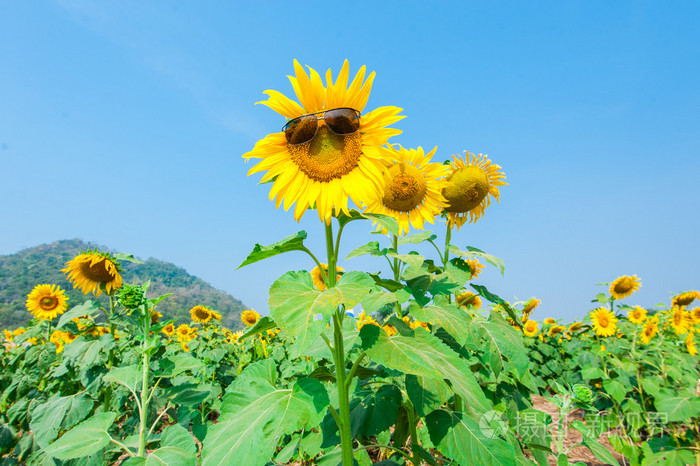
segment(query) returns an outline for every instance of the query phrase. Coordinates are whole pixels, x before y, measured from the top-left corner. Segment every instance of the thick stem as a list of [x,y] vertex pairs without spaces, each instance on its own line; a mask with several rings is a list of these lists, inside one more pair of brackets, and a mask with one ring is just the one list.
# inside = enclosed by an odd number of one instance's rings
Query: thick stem
[[326,239],[327,254],[328,262],[328,287],[334,287],[336,283],[336,269],[337,257],[336,252],[333,245],[333,233],[332,224],[328,223],[330,224],[325,225]]
[[[399,260],[395,257],[393,261],[392,269],[394,276],[394,280],[399,283],[400,277]],[[395,310],[397,318],[400,319],[402,318],[401,306],[398,301],[395,304]],[[397,235],[393,235],[392,245],[395,252],[398,254],[398,239]]]
[[148,379],[149,357],[148,353],[144,350],[143,357],[143,366],[142,375],[143,377],[141,395],[141,404],[142,408],[140,414],[139,439],[139,444],[138,457],[144,457],[146,442],[146,426],[148,410]]
[[342,456],[342,462],[343,466],[353,466],[353,458],[350,415],[349,408],[349,397],[348,388],[346,384],[345,361],[344,345],[342,331],[342,318],[339,310],[333,315],[334,335],[334,356],[336,371],[336,383],[338,391],[339,403],[338,417],[340,422],[338,426],[341,440]]
[[419,445],[419,438],[417,433],[417,429],[418,417],[416,412],[409,398],[405,397],[406,401],[404,407],[407,413],[409,430],[409,436],[413,453],[411,457],[411,462],[416,466],[420,466],[420,461],[415,455],[415,449],[412,447]]

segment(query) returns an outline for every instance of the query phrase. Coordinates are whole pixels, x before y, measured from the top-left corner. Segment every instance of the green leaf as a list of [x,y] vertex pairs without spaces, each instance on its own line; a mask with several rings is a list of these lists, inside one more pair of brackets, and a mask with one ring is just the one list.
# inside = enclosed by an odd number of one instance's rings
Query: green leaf
[[382,214],[362,213],[361,215],[366,218],[381,225],[383,228],[394,235],[399,236],[399,228],[398,223],[395,218],[387,215]]
[[196,358],[189,353],[185,353],[183,352],[170,356],[159,361],[160,370],[156,375],[160,377],[173,377],[187,371],[191,371],[193,373],[197,372],[203,368],[204,364],[201,360]]
[[602,378],[604,374],[601,368],[595,367],[584,367],[581,372],[581,377],[586,380],[597,379]]
[[407,264],[417,270],[423,265],[424,261],[424,256],[416,254],[398,254],[394,252],[388,252],[388,256],[389,256]]
[[134,393],[138,390],[142,388],[143,381],[142,372],[137,365],[131,365],[112,369],[102,378],[106,382],[120,384],[127,388]]
[[516,324],[522,328],[522,324],[520,319],[512,308],[509,303],[498,296],[490,292],[485,286],[473,284],[469,285],[476,290],[483,297],[490,302],[500,305],[508,314],[511,319],[516,322]]
[[463,413],[453,412],[446,409],[440,409],[432,412],[425,419],[430,435],[430,439],[442,454],[454,460],[459,464],[466,465],[476,464],[485,465],[494,465],[515,464],[515,448],[503,440],[494,436],[494,432],[490,429],[482,429],[479,423]]
[[434,410],[438,408],[443,404],[448,401],[451,396],[451,391],[448,386],[442,379],[406,374],[405,379],[405,384],[407,393],[410,400],[420,417],[424,417]]
[[467,341],[469,337],[469,330],[472,319],[468,314],[458,307],[443,300],[436,299],[436,304],[422,308],[416,305],[408,307],[410,314],[415,318],[421,321],[439,325],[445,329],[460,345],[464,345]]
[[700,414],[700,403],[691,404],[690,398],[678,397],[667,397],[662,395],[662,396],[656,399],[654,403],[657,411],[660,413],[665,413],[667,416],[666,422],[680,422],[697,418]]
[[570,423],[570,427],[576,430],[582,434],[583,442],[599,460],[612,465],[619,465],[618,461],[617,461],[609,450],[599,443],[589,428],[580,421],[575,420]]
[[289,272],[273,283],[270,292],[269,305],[271,315],[280,327],[294,339],[298,352],[302,355],[321,334],[330,318],[340,305],[344,304],[347,310],[355,307],[371,290],[375,289],[374,281],[369,275],[362,272],[352,271],[343,275],[336,286],[321,292],[314,288],[311,276],[308,272]]
[[67,323],[72,321],[73,318],[77,318],[85,315],[92,316],[97,313],[98,313],[100,308],[98,303],[89,300],[79,305],[75,306],[63,314],[61,316],[57,324],[56,328],[59,329],[63,328]]
[[518,412],[518,432],[530,450],[531,453],[539,465],[544,466],[549,466],[548,460],[550,451],[551,437],[547,426],[552,422],[551,416],[542,411],[531,409],[527,409]]
[[137,259],[131,254],[123,253],[116,253],[115,255],[114,253],[114,258],[118,261],[122,262],[125,261],[134,263],[139,264],[143,264],[144,262]]
[[626,396],[627,390],[623,384],[617,380],[611,379],[605,379],[602,383],[605,390],[607,394],[611,396],[619,405],[624,400]]
[[434,240],[438,237],[432,233],[432,231],[427,230],[419,232],[407,236],[398,238],[398,245],[409,244],[419,244],[425,241],[431,240],[430,241]]
[[389,368],[399,370],[405,373],[440,379],[448,379],[456,393],[463,397],[465,404],[476,413],[481,413],[490,409],[490,404],[483,393],[466,361],[446,345],[438,338],[419,327],[414,332],[414,336],[405,336],[397,335],[390,338],[385,331],[374,325],[364,325],[361,330],[360,335],[363,347],[372,360]]
[[483,349],[483,355],[485,360],[497,376],[503,371],[507,369],[506,359],[513,365],[520,377],[526,372],[529,366],[529,361],[522,337],[497,313],[492,312],[488,321],[472,319],[471,332],[474,343]]
[[63,397],[57,394],[50,398],[47,402],[37,406],[32,412],[32,418],[30,424],[30,428],[34,435],[36,440],[40,447],[45,448],[58,436],[61,425],[72,401],[72,397],[69,396]]
[[386,255],[388,250],[387,248],[380,249],[378,241],[371,241],[364,245],[356,248],[349,253],[346,257],[345,260],[364,255],[370,254],[373,256],[379,256]]
[[369,293],[363,298],[361,302],[363,310],[368,314],[376,311],[388,304],[403,303],[410,299],[410,294],[401,288],[400,290],[393,292],[376,291]]
[[482,259],[488,263],[498,268],[503,276],[505,270],[505,266],[504,262],[500,259],[492,255],[488,254],[477,248],[469,246],[467,246],[467,251],[460,250],[460,249],[453,245],[450,245],[450,252],[454,255],[464,258],[473,258]]
[[276,255],[292,251],[306,251],[303,241],[307,238],[307,233],[302,230],[293,235],[291,235],[269,246],[264,246],[256,243],[253,250],[242,264],[237,267],[240,268],[245,266]]
[[[243,392],[232,391],[225,396],[222,406],[222,416],[219,423],[213,426],[205,439],[202,454],[202,465],[239,464],[265,464],[274,454],[278,440],[282,436],[307,427],[315,427],[329,404],[328,394],[320,381],[309,378],[303,378],[296,381],[291,390],[278,390],[269,384],[266,392],[259,391],[253,395],[247,390]],[[257,386],[264,387],[264,383]]]
[[95,365],[101,364],[100,357],[100,350],[104,343],[100,339],[87,341],[84,337],[78,337],[69,345],[67,345],[63,353],[65,358],[63,359],[72,360],[74,364],[83,370]]
[[196,453],[197,449],[194,439],[187,429],[178,424],[174,424],[165,428],[161,435],[161,447],[176,447],[181,449],[194,455]]
[[257,323],[243,334],[239,336],[238,340],[241,341],[249,337],[266,331],[277,327],[276,323],[270,316],[265,316],[260,318]]
[[167,446],[169,447],[162,447],[150,453],[146,459],[145,466],[195,466],[197,463],[197,459],[193,452],[189,452],[180,448]]
[[[648,448],[645,449],[645,455],[640,466],[657,466],[680,465],[691,465],[695,463],[695,457],[691,451],[686,449],[677,449],[664,451],[653,453]],[[642,446],[647,447],[647,443]]]
[[107,412],[98,414],[79,424],[75,427],[67,432],[56,441],[45,449],[46,453],[51,456],[63,461],[85,457],[98,452],[109,444],[111,438],[108,431],[115,419],[117,414],[113,412]]

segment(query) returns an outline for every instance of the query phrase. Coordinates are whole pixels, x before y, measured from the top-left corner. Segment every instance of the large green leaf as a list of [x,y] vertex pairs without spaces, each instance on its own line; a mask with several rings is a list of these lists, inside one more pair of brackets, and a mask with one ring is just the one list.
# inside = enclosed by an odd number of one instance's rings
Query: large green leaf
[[269,246],[264,246],[256,243],[253,250],[238,268],[244,267],[245,266],[276,255],[292,251],[305,251],[306,249],[303,242],[307,237],[307,233],[302,230],[293,235],[291,235]]
[[289,272],[273,283],[270,292],[269,305],[271,314],[277,324],[294,339],[298,351],[301,355],[307,350],[323,331],[332,315],[342,303],[348,309],[355,307],[375,286],[374,280],[368,275],[362,272],[352,271],[343,275],[336,286],[321,292],[314,288],[311,276],[308,272]]
[[134,393],[142,388],[143,378],[143,374],[137,365],[131,365],[129,366],[125,366],[112,369],[103,378],[104,381],[110,383],[116,383],[124,386]]
[[570,423],[570,427],[576,430],[582,434],[583,444],[586,445],[597,458],[607,464],[614,465],[619,465],[619,464],[610,451],[598,442],[591,430],[584,424],[580,421],[575,420]]
[[666,422],[683,422],[700,416],[700,400],[696,398],[692,399],[687,397],[668,397],[661,395],[654,402],[656,409],[659,413],[665,413],[667,417]]
[[194,453],[186,451],[180,448],[167,446],[169,447],[160,447],[148,455],[145,462],[145,466],[195,466],[197,463],[197,459]]
[[467,251],[460,250],[460,249],[453,245],[451,245],[450,250],[451,254],[464,258],[473,258],[482,259],[488,263],[498,268],[503,276],[505,270],[505,266],[504,262],[500,259],[492,255],[488,254],[477,248],[469,246],[467,246]]
[[64,359],[73,361],[73,364],[83,370],[87,369],[87,368],[101,363],[100,356],[100,350],[104,344],[101,339],[91,340],[87,340],[83,337],[78,337],[69,345],[67,345],[64,351]]
[[476,414],[482,413],[490,409],[490,404],[484,395],[473,374],[467,362],[445,344],[438,338],[419,327],[415,329],[413,336],[407,336],[397,335],[390,338],[385,331],[374,325],[365,325],[361,330],[360,335],[363,347],[372,360],[389,368],[402,371],[407,374],[413,374],[430,378],[447,379],[451,383],[453,390],[465,400],[465,404]]
[[444,403],[448,401],[451,395],[451,391],[446,383],[441,379],[407,374],[405,377],[405,384],[407,393],[410,400],[420,417],[424,417]]
[[425,259],[424,256],[416,254],[400,254],[390,251],[387,256],[397,259],[402,262],[417,270],[423,265]]
[[90,412],[94,403],[90,397],[83,393],[76,395],[63,397],[57,394],[53,396],[45,403],[37,406],[32,413],[32,419],[30,423],[30,428],[34,435],[37,442],[42,448],[46,448],[50,442],[54,440],[58,435],[59,431],[69,428],[85,418]]
[[170,356],[159,361],[160,370],[156,375],[160,377],[173,377],[187,371],[196,372],[200,370],[204,367],[204,363],[199,359],[196,358],[189,353],[185,353],[183,352]]
[[421,321],[439,325],[445,329],[460,345],[464,345],[467,341],[469,337],[469,329],[472,318],[463,310],[454,305],[438,299],[436,299],[436,304],[422,308],[416,305],[410,307],[409,312],[415,318]]
[[204,441],[202,456],[202,465],[239,464],[265,464],[273,455],[278,442],[282,436],[304,428],[309,428],[317,425],[329,402],[328,394],[320,381],[309,378],[297,379],[291,389],[280,390],[268,384],[267,393],[262,393],[263,383],[259,384],[254,397],[249,393],[231,392],[224,397],[220,422],[212,427]]
[[439,409],[429,414],[426,418],[426,422],[432,442],[442,454],[465,466],[476,464],[485,465],[515,465],[515,448],[510,444],[495,436],[493,431],[489,429],[482,429],[479,422],[462,413],[450,411],[446,409]]
[[75,306],[63,314],[60,318],[56,327],[58,329],[60,329],[74,318],[76,318],[87,315],[92,316],[99,312],[100,308],[98,303],[89,300],[79,305]]
[[485,360],[497,376],[507,368],[508,361],[516,370],[518,375],[522,376],[527,370],[529,366],[529,360],[521,336],[498,314],[492,312],[488,321],[473,319],[471,325],[471,333],[474,344],[478,347],[482,348]]
[[71,459],[81,458],[96,453],[109,444],[111,439],[108,430],[114,421],[117,414],[113,412],[107,412],[98,414],[86,420],[67,432],[56,441],[45,449],[46,453],[51,456],[63,461]]

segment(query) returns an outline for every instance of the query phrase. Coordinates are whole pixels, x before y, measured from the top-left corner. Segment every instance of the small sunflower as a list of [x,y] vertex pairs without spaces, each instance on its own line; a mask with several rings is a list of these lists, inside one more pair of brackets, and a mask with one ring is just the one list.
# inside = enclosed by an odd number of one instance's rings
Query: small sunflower
[[679,306],[675,306],[671,311],[670,318],[670,323],[674,331],[678,335],[682,335],[688,332],[692,326],[692,318],[689,312],[685,311],[683,307]]
[[690,304],[695,300],[700,298],[700,292],[696,291],[689,291],[680,294],[674,297],[672,301],[672,307],[681,306],[686,306]]
[[193,321],[199,323],[206,323],[210,321],[213,317],[212,312],[206,307],[201,305],[197,305],[190,309],[190,314]]
[[653,318],[649,318],[644,325],[642,330],[640,339],[643,344],[649,344],[650,340],[654,337],[659,330],[658,325],[658,317],[654,316]]
[[567,330],[565,326],[558,325],[554,325],[549,329],[549,333],[548,334],[550,337],[554,335],[559,334]]
[[64,313],[68,306],[67,303],[68,299],[62,289],[56,285],[43,284],[35,286],[29,294],[26,303],[27,308],[35,318],[42,320],[52,320],[59,315]]
[[618,300],[626,298],[639,289],[641,281],[636,275],[631,276],[622,276],[614,280],[611,285],[609,290],[612,297]]
[[395,327],[390,324],[386,324],[381,327],[386,333],[387,333],[390,338],[398,333]]
[[695,325],[696,325],[700,324],[700,307],[695,307],[693,310],[689,311]]
[[539,325],[536,321],[532,320],[527,320],[524,325],[523,328],[523,334],[529,337],[535,337],[537,334],[539,329]]
[[478,277],[481,272],[485,267],[485,266],[481,264],[478,260],[474,259],[468,259],[465,261],[468,266],[470,270],[471,278],[472,280],[478,278]]
[[241,316],[241,320],[246,326],[251,327],[257,323],[260,318],[260,314],[252,309],[244,310]]
[[161,312],[151,310],[151,315],[150,313],[151,321],[151,325],[153,325],[157,324],[160,318],[164,316],[160,313]]
[[523,309],[523,319],[526,320],[530,315],[533,311],[541,302],[539,299],[531,298],[525,305]]
[[425,155],[421,147],[414,149],[406,149],[398,145],[399,149],[390,148],[382,148],[387,160],[392,160],[385,175],[383,192],[362,201],[365,205],[365,212],[388,215],[396,219],[399,225],[399,235],[405,235],[409,230],[410,226],[421,231],[426,221],[432,224],[435,218],[447,204],[441,193],[442,189],[447,186],[447,181],[444,177],[448,171],[448,167],[439,163],[429,163],[437,148]]
[[628,312],[628,320],[633,323],[638,325],[643,323],[646,319],[647,315],[647,310],[640,306],[636,306]]
[[372,325],[379,326],[375,319],[370,316],[372,315],[367,315],[363,310],[359,315],[357,318],[357,326],[358,332],[365,325]]
[[552,318],[545,318],[544,320],[544,324],[548,325],[552,325],[556,324],[556,320]]
[[568,331],[570,333],[572,333],[581,329],[582,327],[582,322],[574,322],[569,326]]
[[161,330],[166,336],[171,337],[175,334],[175,328],[173,324],[172,323],[167,325]]
[[448,225],[455,225],[459,228],[468,221],[473,223],[484,215],[485,209],[491,204],[491,196],[498,201],[500,194],[499,187],[508,184],[504,181],[505,175],[499,165],[493,164],[486,155],[479,154],[478,156],[465,151],[466,155],[465,159],[453,155],[453,161],[450,166],[450,173],[447,178],[448,186],[443,189],[443,194],[449,205],[442,211],[448,215]]
[[[310,271],[314,286],[320,291],[325,291],[327,288],[322,275],[321,271],[318,266]],[[327,274],[328,272],[328,264],[321,263],[324,273]],[[336,272],[345,272],[342,267],[336,267]],[[336,278],[336,282],[340,279],[341,275],[337,273]]]
[[177,338],[180,343],[185,343],[194,339],[197,335],[197,327],[191,327],[187,324],[182,324],[176,328],[176,332]]
[[695,345],[694,338],[694,334],[693,332],[689,332],[685,340],[686,348],[689,353],[694,356],[694,355],[698,354],[698,351]]
[[456,300],[457,306],[466,309],[472,308],[473,309],[479,309],[482,305],[479,295],[469,292],[463,292],[456,295]]
[[88,251],[77,256],[66,263],[66,267],[60,271],[68,275],[69,280],[73,283],[74,288],[79,288],[85,294],[92,293],[97,296],[101,295],[103,289],[109,294],[122,286],[122,280],[119,270],[119,264],[110,254],[96,251],[92,252]]
[[612,312],[604,308],[599,308],[592,312],[591,318],[594,330],[595,330],[597,335],[606,337],[615,335],[618,326],[616,325],[617,319]]
[[[382,191],[385,168],[384,155],[380,149],[391,138],[402,131],[387,127],[403,118],[399,107],[381,107],[367,113],[362,113],[367,102],[375,75],[373,71],[365,81],[365,67],[361,67],[349,87],[349,66],[346,59],[337,78],[333,81],[331,70],[327,70],[325,87],[319,74],[309,67],[309,75],[295,59],[294,64],[295,76],[289,77],[299,104],[277,91],[267,90],[268,100],[261,103],[298,124],[288,127],[293,133],[297,127],[312,139],[303,138],[301,143],[290,143],[284,131],[270,134],[258,142],[251,151],[243,155],[244,159],[256,158],[262,160],[249,170],[248,175],[266,171],[260,182],[273,181],[269,196],[274,199],[278,208],[283,202],[286,211],[295,203],[294,217],[298,222],[309,207],[316,207],[320,219],[328,224],[334,214],[349,213],[348,200],[352,200],[356,205]],[[359,129],[347,134],[339,134],[330,128],[325,119],[318,119],[321,113],[332,109],[344,109],[356,111]]]

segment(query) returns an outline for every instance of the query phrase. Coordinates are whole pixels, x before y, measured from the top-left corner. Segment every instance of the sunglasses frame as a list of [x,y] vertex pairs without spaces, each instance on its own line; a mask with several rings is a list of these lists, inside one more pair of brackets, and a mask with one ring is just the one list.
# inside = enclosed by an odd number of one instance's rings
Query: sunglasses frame
[[[360,124],[359,120],[361,116],[361,112],[351,107],[339,107],[315,112],[302,115],[288,121],[282,128],[282,132],[286,134],[287,127],[296,120],[312,115],[316,116],[316,127],[313,136],[307,141],[292,144],[287,137],[287,143],[294,146],[308,143],[313,140],[318,130],[320,120],[325,120],[325,114],[330,111],[347,109],[356,112],[358,123],[358,128],[354,131],[350,133],[336,133],[327,123],[326,125],[331,132],[340,136],[351,134],[353,134],[360,130]],[[318,114],[324,114],[319,119]]]

